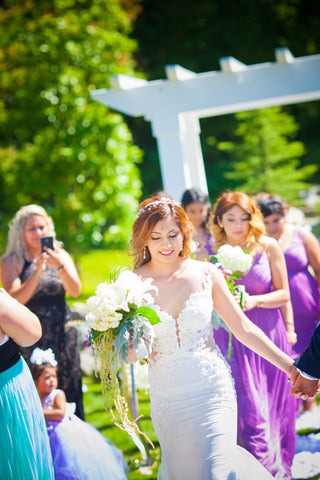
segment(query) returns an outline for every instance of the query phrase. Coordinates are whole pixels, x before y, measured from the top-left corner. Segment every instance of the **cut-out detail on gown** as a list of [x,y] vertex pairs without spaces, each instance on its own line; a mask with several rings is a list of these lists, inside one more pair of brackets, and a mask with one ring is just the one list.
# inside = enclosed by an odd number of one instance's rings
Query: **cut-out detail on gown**
[[202,288],[198,291],[191,294],[177,318],[162,310],[156,305],[151,306],[158,312],[161,321],[155,327],[155,336],[152,356],[149,367],[151,414],[154,427],[161,447],[162,461],[158,474],[158,480],[272,480],[271,476],[254,457],[236,444],[237,414],[236,396],[229,368],[213,341],[211,325],[211,313],[213,308],[211,278],[207,275]]

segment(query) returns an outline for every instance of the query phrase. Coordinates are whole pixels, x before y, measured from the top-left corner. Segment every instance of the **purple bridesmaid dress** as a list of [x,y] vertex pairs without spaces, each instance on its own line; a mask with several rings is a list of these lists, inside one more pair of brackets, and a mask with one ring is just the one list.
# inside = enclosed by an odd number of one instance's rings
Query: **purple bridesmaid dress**
[[295,229],[292,242],[284,253],[287,266],[290,291],[291,299],[294,315],[295,330],[297,334],[297,342],[292,348],[292,354],[295,360],[301,354],[310,343],[311,337],[319,320],[320,310],[320,296],[317,281],[311,274],[308,269],[309,261],[307,255],[299,230]]
[[[296,434],[295,429],[295,397],[290,394],[290,387],[286,374],[258,355],[238,341],[232,335],[232,348],[231,359],[227,359],[228,333],[221,327],[214,335],[217,344],[223,353],[231,368],[237,394],[238,410],[238,443],[254,455],[269,472],[278,480],[292,480],[291,467],[295,451]],[[291,355],[291,348],[288,342],[284,323],[279,309],[255,308],[246,312],[247,317],[255,324],[283,351]],[[258,254],[250,271],[237,283],[245,285],[246,291],[252,295],[266,294],[272,291],[272,280],[270,266],[266,252]]]

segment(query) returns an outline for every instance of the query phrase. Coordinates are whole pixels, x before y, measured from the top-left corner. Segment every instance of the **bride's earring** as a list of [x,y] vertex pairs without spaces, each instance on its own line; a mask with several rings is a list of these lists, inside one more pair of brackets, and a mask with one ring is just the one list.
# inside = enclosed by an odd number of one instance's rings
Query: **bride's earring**
[[143,259],[145,260],[147,256],[146,252],[148,251],[146,250],[147,248],[148,247],[144,246],[143,253]]

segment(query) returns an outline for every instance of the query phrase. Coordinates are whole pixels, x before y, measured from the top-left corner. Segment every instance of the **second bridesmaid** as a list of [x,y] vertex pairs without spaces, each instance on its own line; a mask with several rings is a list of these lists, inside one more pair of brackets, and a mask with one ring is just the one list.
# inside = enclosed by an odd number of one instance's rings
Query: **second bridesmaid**
[[[268,362],[257,355],[233,337],[232,342],[232,355],[229,361],[236,388],[238,404],[238,442],[255,456],[276,479],[287,480],[292,478],[291,467],[295,451],[295,399],[290,393],[290,388],[285,375]],[[287,302],[290,297],[284,256],[276,241],[264,235],[265,230],[262,216],[251,197],[241,192],[228,192],[221,196],[214,206],[212,231],[213,241],[213,250],[216,254],[221,245],[228,244],[234,246],[238,245],[244,250],[249,251],[253,259],[252,267],[236,283],[244,285],[248,294],[243,309],[250,320],[264,331],[267,336],[283,351],[290,354],[291,348],[288,342],[285,326],[279,307]],[[224,331],[217,336],[218,345],[225,355],[228,342],[228,333]]]

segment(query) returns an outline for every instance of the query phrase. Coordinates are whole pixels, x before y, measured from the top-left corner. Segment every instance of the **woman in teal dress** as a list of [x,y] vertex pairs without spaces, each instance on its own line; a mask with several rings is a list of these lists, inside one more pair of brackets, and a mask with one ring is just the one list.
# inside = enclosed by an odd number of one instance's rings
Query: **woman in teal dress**
[[41,336],[41,328],[39,320],[31,311],[14,299],[2,289],[0,289],[0,423],[1,427],[0,446],[0,478],[7,480],[54,480],[54,473],[50,447],[40,400],[29,369],[19,352],[19,346],[29,346],[35,343]]

